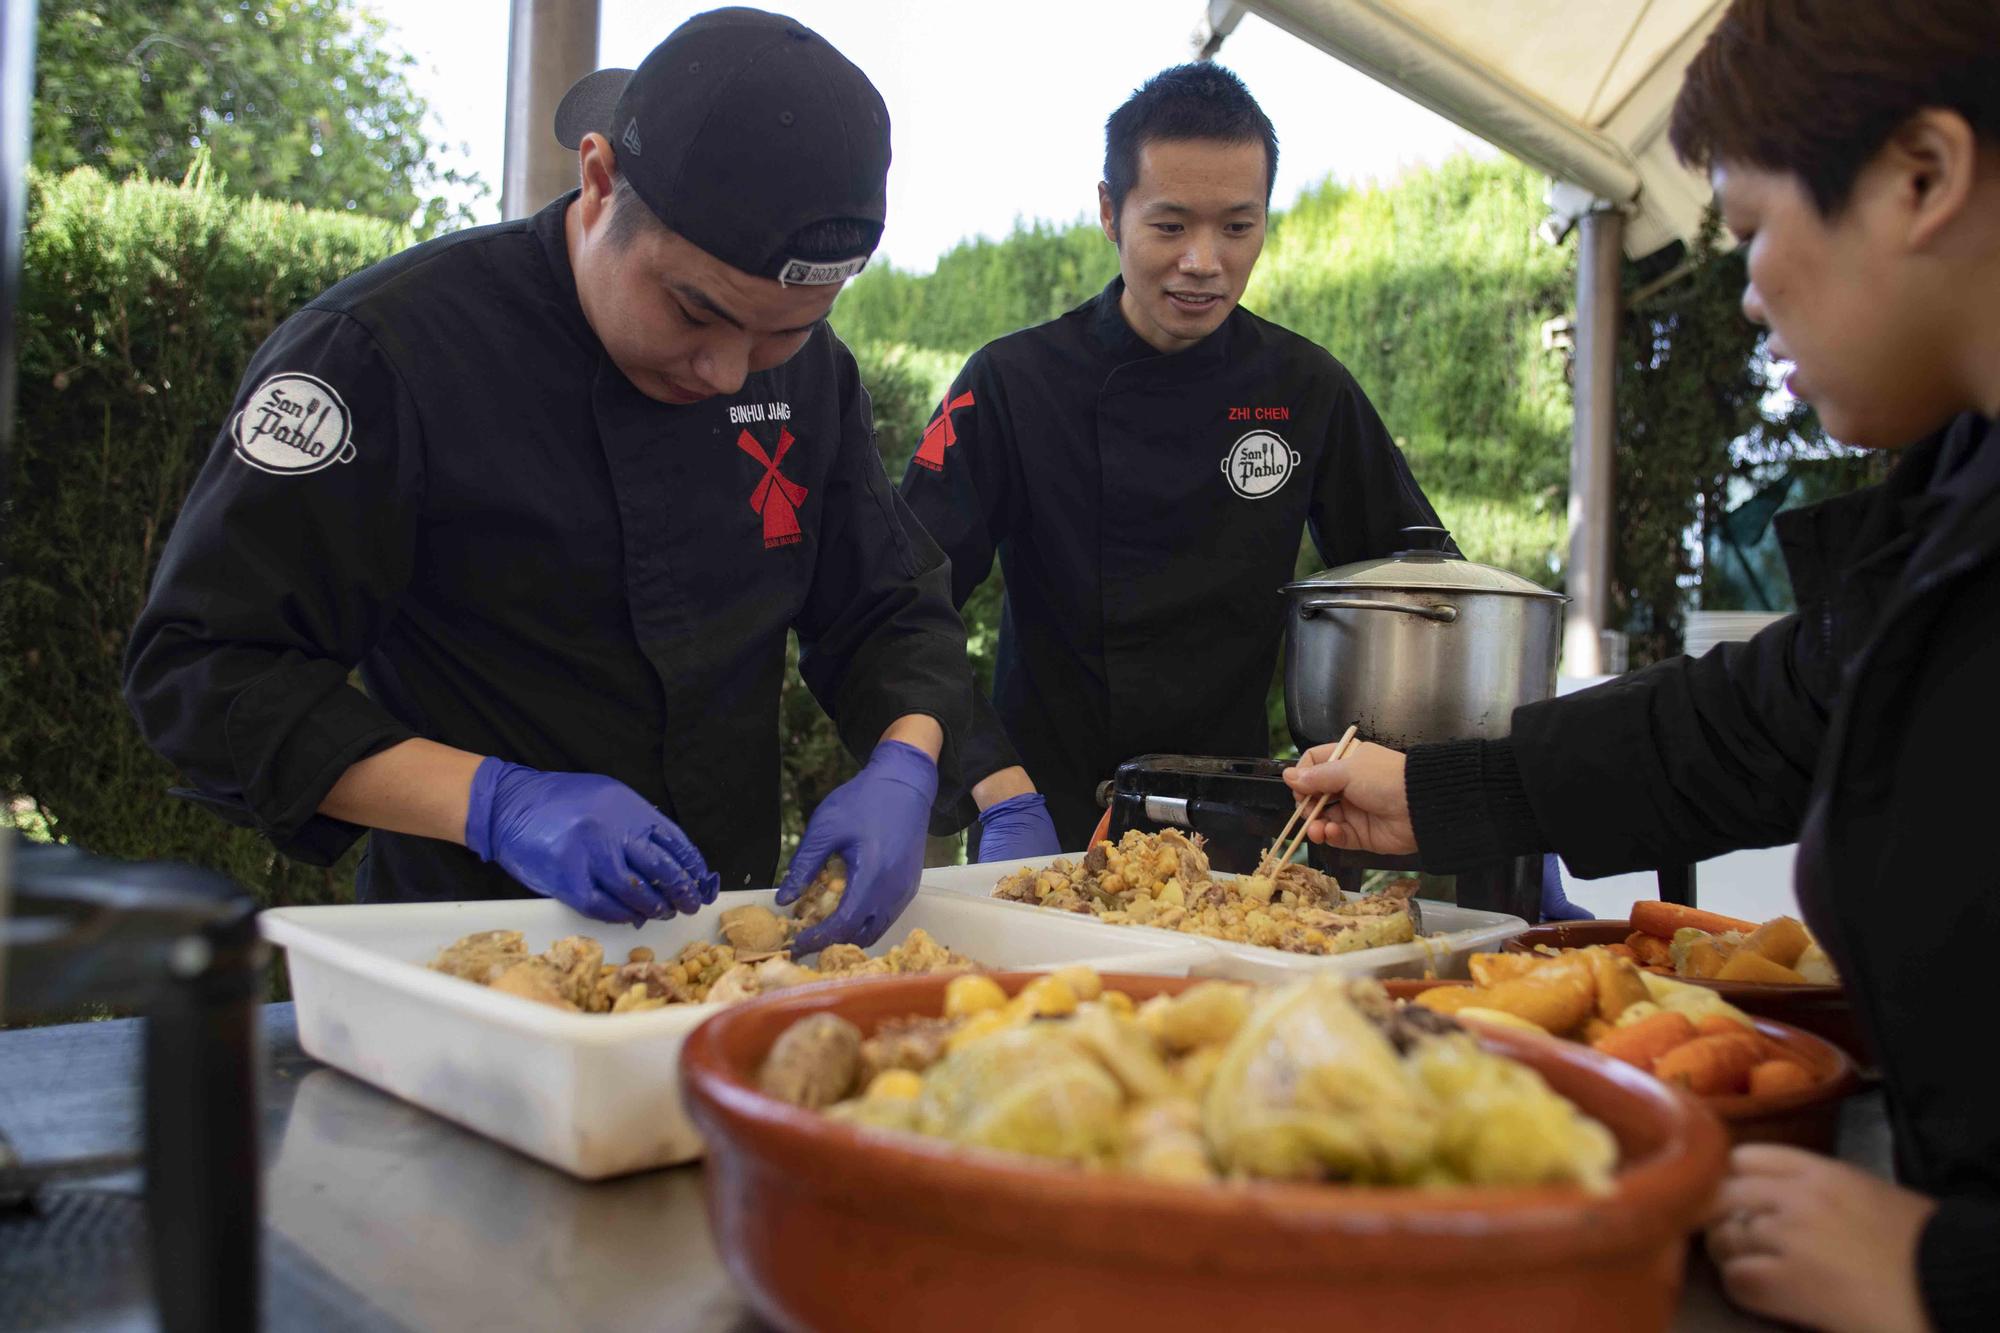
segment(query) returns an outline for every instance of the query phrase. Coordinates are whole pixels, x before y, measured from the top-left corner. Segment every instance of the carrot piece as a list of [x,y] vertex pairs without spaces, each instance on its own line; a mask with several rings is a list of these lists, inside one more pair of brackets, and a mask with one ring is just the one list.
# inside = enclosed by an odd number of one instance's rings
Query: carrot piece
[[1798,972],[1750,949],[1747,944],[1741,946],[1724,961],[1716,976],[1718,980],[1794,985],[1805,984],[1805,978]]
[[1712,1013],[1704,1016],[1695,1024],[1696,1033],[1703,1036],[1720,1035],[1742,1035],[1749,1032],[1742,1023],[1722,1014]]
[[1635,963],[1639,961],[1635,951],[1627,945],[1621,942],[1606,946],[1606,951],[1612,955]]
[[1773,1058],[1759,1063],[1751,1069],[1748,1079],[1748,1090],[1753,1095],[1768,1095],[1808,1090],[1814,1086],[1815,1080],[1811,1072],[1803,1065],[1788,1058]]
[[1764,1059],[1764,1052],[1758,1039],[1748,1034],[1700,1036],[1670,1050],[1656,1059],[1652,1072],[1664,1082],[1682,1087],[1699,1095],[1739,1093],[1746,1088],[1750,1071]]
[[1677,929],[1692,928],[1718,934],[1730,931],[1753,932],[1757,924],[1682,905],[1658,901],[1639,901],[1633,905],[1630,919],[1635,931],[1670,940]]
[[1635,931],[1624,940],[1642,965],[1672,968],[1669,939]]
[[1651,1070],[1656,1060],[1670,1051],[1697,1038],[1696,1026],[1682,1012],[1667,1010],[1613,1031],[1593,1043],[1594,1049],[1643,1069]]

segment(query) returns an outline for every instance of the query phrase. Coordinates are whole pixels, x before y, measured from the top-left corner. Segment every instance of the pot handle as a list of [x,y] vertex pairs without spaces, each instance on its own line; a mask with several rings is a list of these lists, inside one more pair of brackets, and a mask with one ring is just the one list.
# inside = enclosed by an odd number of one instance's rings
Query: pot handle
[[1454,623],[1459,610],[1451,604],[1424,606],[1378,600],[1354,598],[1308,597],[1300,601],[1298,608],[1301,618],[1311,619],[1317,612],[1332,610],[1384,610],[1404,613],[1440,623]]

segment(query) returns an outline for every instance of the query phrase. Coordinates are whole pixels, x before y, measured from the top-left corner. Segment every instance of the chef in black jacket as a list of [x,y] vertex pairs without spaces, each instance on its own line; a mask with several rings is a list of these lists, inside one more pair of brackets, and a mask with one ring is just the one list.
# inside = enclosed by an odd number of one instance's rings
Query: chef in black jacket
[[2000,919],[1990,761],[2000,739],[2000,61],[2000,7],[1977,0],[1734,0],[1692,63],[1673,113],[1671,139],[1685,161],[1708,167],[1725,224],[1746,244],[1745,314],[1770,330],[1769,355],[1796,363],[1787,380],[1836,440],[1898,454],[1886,481],[1778,519],[1799,609],[1744,643],[1663,662],[1589,691],[1516,709],[1509,738],[1392,750],[1366,744],[1341,763],[1316,750],[1290,776],[1300,796],[1338,795],[1340,816],[1308,828],[1313,839],[1407,854],[1443,871],[1550,848],[1590,876],[1796,841],[1798,902],[1839,971],[1884,1079],[1898,1183],[1804,1151],[1764,1144],[1739,1147],[1708,1222],[1707,1243],[1732,1297],[1788,1325],[1830,1330],[1990,1330],[2000,1321],[2000,1092],[1985,1026]]
[[970,709],[963,629],[951,605],[944,561],[884,477],[855,360],[824,323],[835,296],[880,238],[890,151],[887,110],[867,77],[815,33],[781,16],[733,8],[690,19],[633,71],[603,71],[578,83],[557,113],[557,136],[579,151],[581,189],[530,217],[425,243],[340,283],[284,323],[261,348],[167,545],[127,658],[126,695],[144,733],[209,807],[265,834],[287,855],[325,864],[372,827],[358,892],[368,901],[550,895],[598,918],[631,921],[695,909],[721,889],[769,885],[778,848],[777,702],[788,630],[799,633],[801,672],[866,767],[815,811],[784,888],[788,897],[836,850],[848,858],[851,884],[839,913],[799,945],[878,937],[914,893],[941,751]]
[[995,860],[1082,847],[1099,816],[1093,789],[1124,760],[1149,751],[1258,756],[1269,752],[1265,702],[1284,625],[1279,587],[1291,579],[1303,530],[1331,565],[1402,549],[1401,528],[1439,521],[1353,375],[1322,348],[1237,304],[1263,245],[1278,148],[1271,123],[1235,75],[1210,63],[1167,69],[1138,90],[1108,121],[1100,224],[1118,250],[1121,274],[1097,297],[1056,320],[997,339],[972,356],[943,399],[902,482],[902,495],[951,559],[953,597],[960,606],[1000,559],[1007,586],[991,709],[982,700],[962,758],[981,823],[980,859]]

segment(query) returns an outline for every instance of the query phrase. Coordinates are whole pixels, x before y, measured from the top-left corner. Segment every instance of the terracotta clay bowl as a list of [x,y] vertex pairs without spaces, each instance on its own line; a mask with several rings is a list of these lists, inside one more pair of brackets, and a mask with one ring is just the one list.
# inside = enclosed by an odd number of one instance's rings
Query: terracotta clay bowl
[[[1610,1194],[1595,1197],[1573,1188],[1422,1190],[1263,1183],[1189,1187],[956,1148],[936,1140],[856,1129],[759,1094],[754,1075],[779,1033],[808,1014],[836,1012],[870,1033],[887,1018],[941,1012],[946,977],[882,978],[781,993],[726,1009],[689,1036],[682,1054],[683,1093],[708,1146],[706,1181],[710,1226],[720,1255],[759,1315],[783,1329],[824,1331],[902,1328],[1171,1333],[1222,1328],[1420,1330],[1666,1329],[1680,1292],[1687,1237],[1721,1176],[1727,1140],[1715,1116],[1636,1070],[1581,1047],[1518,1033],[1480,1033],[1482,1043],[1526,1062],[1618,1137],[1623,1161]],[[1193,979],[1108,975],[1105,982],[1139,999],[1186,989]],[[995,978],[1011,993],[1033,976],[1016,972]]]
[[[1841,1102],[1859,1087],[1855,1063],[1837,1046],[1814,1034],[1766,1019],[1754,1019],[1758,1032],[1783,1047],[1787,1055],[1803,1064],[1815,1077],[1811,1087],[1783,1094],[1708,1096],[1698,1099],[1722,1118],[1732,1143],[1781,1143],[1832,1155],[1836,1149]],[[1473,983],[1463,980],[1388,980],[1383,983],[1393,998],[1410,999],[1435,985],[1466,986]]]
[[[1864,1044],[1848,997],[1843,986],[1818,984],[1792,985],[1689,978],[1676,979],[1714,990],[1751,1016],[1771,1019],[1817,1035],[1837,1045],[1864,1068],[1872,1067],[1873,1059]],[[1501,945],[1504,952],[1536,952],[1539,946],[1556,950],[1621,943],[1633,930],[1628,921],[1597,920],[1547,924],[1531,928]]]

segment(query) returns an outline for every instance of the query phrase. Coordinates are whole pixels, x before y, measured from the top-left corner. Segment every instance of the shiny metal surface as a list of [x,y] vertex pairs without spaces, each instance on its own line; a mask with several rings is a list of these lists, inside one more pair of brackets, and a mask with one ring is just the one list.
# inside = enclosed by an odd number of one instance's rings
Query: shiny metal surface
[[[264,1120],[268,1256],[281,1269],[267,1313],[267,1328],[330,1330],[663,1330],[667,1333],[753,1333],[766,1327],[751,1314],[716,1254],[707,1226],[698,1165],[582,1184],[315,1062],[300,1053],[288,1004],[265,1010]],[[0,1033],[0,1119],[26,1158],[128,1151],[136,1141],[138,1023],[126,1020]],[[1775,1327],[1729,1308],[1697,1246],[1675,1328],[1678,1333],[1743,1333]],[[1843,1119],[1842,1157],[1888,1174],[1887,1120],[1879,1093],[1851,1099]],[[119,1255],[101,1256],[104,1303],[88,1327],[145,1330],[152,1326]],[[130,1175],[95,1184],[97,1190],[133,1190]],[[884,1316],[893,1311],[893,1293],[884,1292]]]
[[[1402,590],[1376,584],[1366,598],[1330,596],[1318,585],[1292,585],[1286,649],[1286,717],[1295,742],[1302,748],[1332,740],[1357,721],[1362,738],[1403,750],[1419,742],[1500,737],[1509,733],[1513,708],[1554,694],[1563,605],[1557,596],[1465,591],[1444,594],[1433,587]],[[1392,606],[1406,614],[1383,614]]]
[[[1287,593],[1354,595],[1393,590],[1446,593],[1463,592],[1501,593],[1560,602],[1563,596],[1511,572],[1460,558],[1439,550],[1419,549],[1338,566],[1284,586]],[[1443,529],[1403,528],[1403,534],[1444,533]]]
[[1605,671],[1604,632],[1610,630],[1614,556],[1616,419],[1615,398],[1622,305],[1624,213],[1604,206],[1585,214],[1579,228],[1576,301],[1577,316],[1573,370],[1574,414],[1568,503],[1569,553],[1566,581],[1575,601],[1563,653],[1563,669],[1569,675],[1598,675]]

